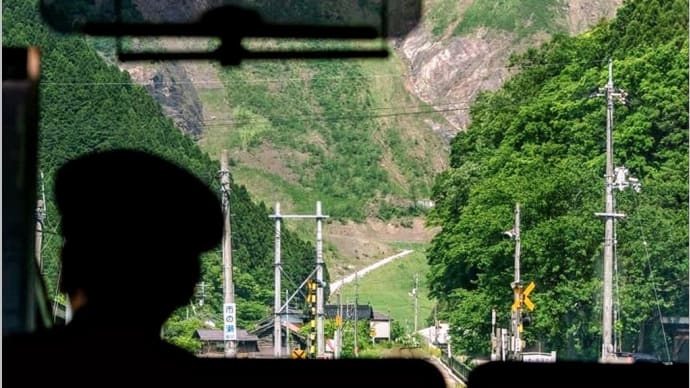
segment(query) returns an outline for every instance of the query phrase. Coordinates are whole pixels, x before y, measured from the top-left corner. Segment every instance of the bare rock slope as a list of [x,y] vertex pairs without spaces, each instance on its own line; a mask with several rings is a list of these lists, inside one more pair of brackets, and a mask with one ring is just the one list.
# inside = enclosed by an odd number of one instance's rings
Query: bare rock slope
[[[517,38],[514,33],[479,28],[466,35],[455,36],[449,31],[435,38],[428,23],[423,22],[403,41],[397,44],[399,55],[405,59],[409,65],[408,90],[443,114],[448,123],[434,123],[435,129],[443,133],[444,137],[449,138],[468,127],[470,120],[468,107],[480,91],[498,89],[510,75],[506,63],[511,54],[521,51],[528,47],[541,44],[550,37],[544,32],[539,32],[524,38]],[[603,19],[613,18],[618,7],[622,4],[622,0],[568,0],[556,17],[564,19],[561,24],[566,24],[568,33],[575,35],[588,29]],[[457,6],[460,17],[475,0],[459,1]]]

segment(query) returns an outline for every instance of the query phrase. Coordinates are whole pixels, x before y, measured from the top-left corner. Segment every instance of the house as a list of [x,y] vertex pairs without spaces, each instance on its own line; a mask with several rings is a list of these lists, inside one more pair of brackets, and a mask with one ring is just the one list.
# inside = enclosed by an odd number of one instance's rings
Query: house
[[373,317],[370,321],[370,328],[373,335],[374,340],[391,340],[391,325],[392,319],[387,315],[377,312],[373,312]]
[[374,311],[371,305],[357,305],[356,309],[354,304],[347,304],[343,305],[324,305],[324,314],[326,319],[335,319],[338,314],[342,311],[342,318],[343,322],[358,320],[369,322],[371,332],[375,340],[391,340],[392,319],[387,315]]
[[[307,349],[307,338],[299,332],[302,324],[302,313],[294,309],[294,314],[292,313],[282,321],[281,330],[281,354],[287,357],[296,348],[303,349]],[[256,356],[259,358],[274,358],[274,343],[273,339],[274,333],[274,316],[269,316],[258,323],[257,328],[250,332],[258,337],[258,344],[259,352]]]
[[371,321],[374,317],[374,312],[371,305],[359,305],[359,303],[355,309],[355,304],[345,304],[341,305],[324,305],[324,315],[325,319],[335,319],[341,310],[342,312],[342,321],[348,321],[360,320]]
[[[202,348],[197,355],[200,357],[224,357],[224,348],[225,344],[224,340],[223,331],[219,329],[197,329],[194,336],[202,342]],[[250,334],[245,330],[238,328],[237,335],[237,344],[236,353],[238,358],[252,358],[259,353],[259,348],[258,343],[259,339],[256,335]]]

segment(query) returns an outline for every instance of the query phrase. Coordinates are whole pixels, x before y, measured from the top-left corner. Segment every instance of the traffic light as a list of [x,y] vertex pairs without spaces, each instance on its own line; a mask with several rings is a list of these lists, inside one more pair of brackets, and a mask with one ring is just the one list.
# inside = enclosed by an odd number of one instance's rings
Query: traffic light
[[521,322],[522,326],[526,327],[530,326],[533,320],[531,314],[523,313],[522,317],[521,318]]

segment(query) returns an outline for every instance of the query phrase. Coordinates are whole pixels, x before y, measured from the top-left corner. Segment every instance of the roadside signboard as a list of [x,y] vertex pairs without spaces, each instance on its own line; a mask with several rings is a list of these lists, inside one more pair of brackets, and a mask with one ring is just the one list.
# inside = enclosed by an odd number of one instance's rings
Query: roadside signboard
[[223,326],[224,336],[224,340],[237,340],[236,317],[236,307],[235,303],[228,303],[224,305],[224,322]]

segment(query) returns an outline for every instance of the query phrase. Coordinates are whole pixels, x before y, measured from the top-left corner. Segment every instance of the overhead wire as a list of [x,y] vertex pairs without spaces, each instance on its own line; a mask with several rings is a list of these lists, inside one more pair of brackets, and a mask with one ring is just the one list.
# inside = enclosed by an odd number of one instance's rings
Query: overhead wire
[[[649,274],[649,281],[651,284],[654,295],[657,312],[659,318],[667,361],[671,362],[671,359],[665,327],[663,321],[663,316],[661,310],[659,297],[656,283],[653,277],[653,268],[651,264],[651,256],[648,248],[648,244],[640,218],[638,219],[637,224],[642,241],[647,267]],[[638,211],[640,206],[638,197],[635,195],[635,207]]]
[[[143,86],[152,84],[171,85],[217,85],[228,86],[240,83],[258,84],[259,83],[274,83],[294,81],[305,82],[310,82],[316,80],[372,79],[379,78],[412,78],[420,75],[419,70],[403,73],[385,73],[362,75],[349,75],[302,77],[276,78],[262,78],[244,79],[241,81],[221,80],[217,81],[186,81],[170,80],[155,82],[152,80],[147,81],[111,82],[71,81],[42,81],[41,85],[64,86],[110,86],[139,85]],[[605,64],[607,60],[603,58],[598,60],[582,61],[559,62],[537,63],[521,63],[507,64],[505,67],[497,68],[496,71],[515,68],[528,69],[542,67],[559,67],[571,65],[586,65]]]
[[[471,109],[468,107],[464,107],[460,108],[454,108],[434,110],[426,110],[406,112],[397,112],[381,114],[361,115],[320,116],[313,115],[303,116],[300,118],[289,118],[285,115],[284,118],[271,118],[270,121],[276,123],[287,123],[308,121],[308,120],[332,122],[337,121],[355,120],[364,119],[373,119],[390,117],[419,115],[458,111],[465,111]],[[251,118],[236,120],[231,120],[221,123],[207,125],[206,128],[228,127],[234,125],[245,125],[260,122],[266,120],[266,118],[261,117],[259,118]]]

